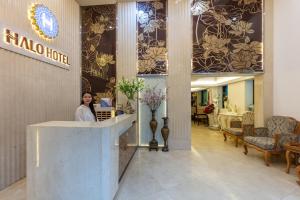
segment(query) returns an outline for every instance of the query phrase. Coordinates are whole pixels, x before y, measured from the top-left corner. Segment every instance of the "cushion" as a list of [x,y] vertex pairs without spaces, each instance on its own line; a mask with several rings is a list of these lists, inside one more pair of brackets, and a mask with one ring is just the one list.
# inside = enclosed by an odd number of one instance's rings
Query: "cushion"
[[266,137],[260,137],[246,136],[248,137],[244,137],[244,141],[245,141],[256,146],[266,150],[270,150],[274,149],[275,143],[275,142],[274,138]]
[[242,128],[226,128],[223,130],[234,135],[238,136],[242,135]]

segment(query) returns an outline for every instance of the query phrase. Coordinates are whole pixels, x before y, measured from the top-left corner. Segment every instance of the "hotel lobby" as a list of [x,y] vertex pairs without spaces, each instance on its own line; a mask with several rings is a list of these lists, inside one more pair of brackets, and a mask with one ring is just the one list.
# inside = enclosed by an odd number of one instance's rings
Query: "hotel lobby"
[[300,0],[46,0],[0,0],[0,101],[4,106],[0,106],[0,200],[214,200],[300,200],[300,95],[297,89],[300,85],[299,28]]

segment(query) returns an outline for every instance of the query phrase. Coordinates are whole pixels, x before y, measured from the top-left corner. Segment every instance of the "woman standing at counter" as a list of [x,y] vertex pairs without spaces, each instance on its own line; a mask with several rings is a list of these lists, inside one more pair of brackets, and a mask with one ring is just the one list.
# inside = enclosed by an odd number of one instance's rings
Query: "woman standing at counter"
[[96,113],[93,104],[92,98],[92,94],[88,92],[85,92],[84,94],[83,92],[81,104],[77,109],[75,115],[75,120],[78,121],[93,121],[95,122],[97,118],[96,117]]

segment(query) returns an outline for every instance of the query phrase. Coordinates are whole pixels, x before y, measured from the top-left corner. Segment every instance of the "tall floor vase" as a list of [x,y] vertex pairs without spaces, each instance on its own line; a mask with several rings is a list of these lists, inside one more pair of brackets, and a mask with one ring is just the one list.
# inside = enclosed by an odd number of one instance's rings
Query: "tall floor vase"
[[158,142],[155,138],[156,128],[157,130],[157,123],[158,125],[156,118],[155,120],[155,116],[156,110],[151,110],[152,114],[152,118],[150,122],[150,126],[152,133],[152,139],[149,143],[149,151],[154,150],[158,151]]
[[164,121],[164,125],[162,129],[161,130],[162,137],[164,141],[164,147],[162,149],[163,152],[167,152],[169,151],[168,144],[169,131],[168,124],[168,117],[164,117],[162,118]]

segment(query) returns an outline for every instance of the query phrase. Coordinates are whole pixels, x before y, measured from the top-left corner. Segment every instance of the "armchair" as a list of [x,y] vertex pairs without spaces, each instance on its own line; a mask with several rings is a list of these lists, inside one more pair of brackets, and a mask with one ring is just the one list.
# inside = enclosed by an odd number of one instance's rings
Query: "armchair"
[[238,147],[239,140],[243,140],[243,137],[246,135],[252,135],[254,127],[254,113],[252,112],[246,112],[243,114],[242,121],[238,121],[234,120],[230,122],[230,128],[225,128],[223,131],[224,141],[227,141],[227,135],[231,136],[231,137],[235,138],[235,146]]
[[270,164],[270,158],[272,154],[280,154],[284,149],[284,145],[288,143],[298,141],[299,135],[295,134],[298,122],[294,119],[290,117],[278,116],[274,116],[269,118],[266,123],[266,127],[256,128],[254,130],[254,136],[244,136],[244,150],[245,148],[244,154],[247,155],[248,153],[248,147],[253,148],[264,153],[264,157],[265,163],[268,167]]

